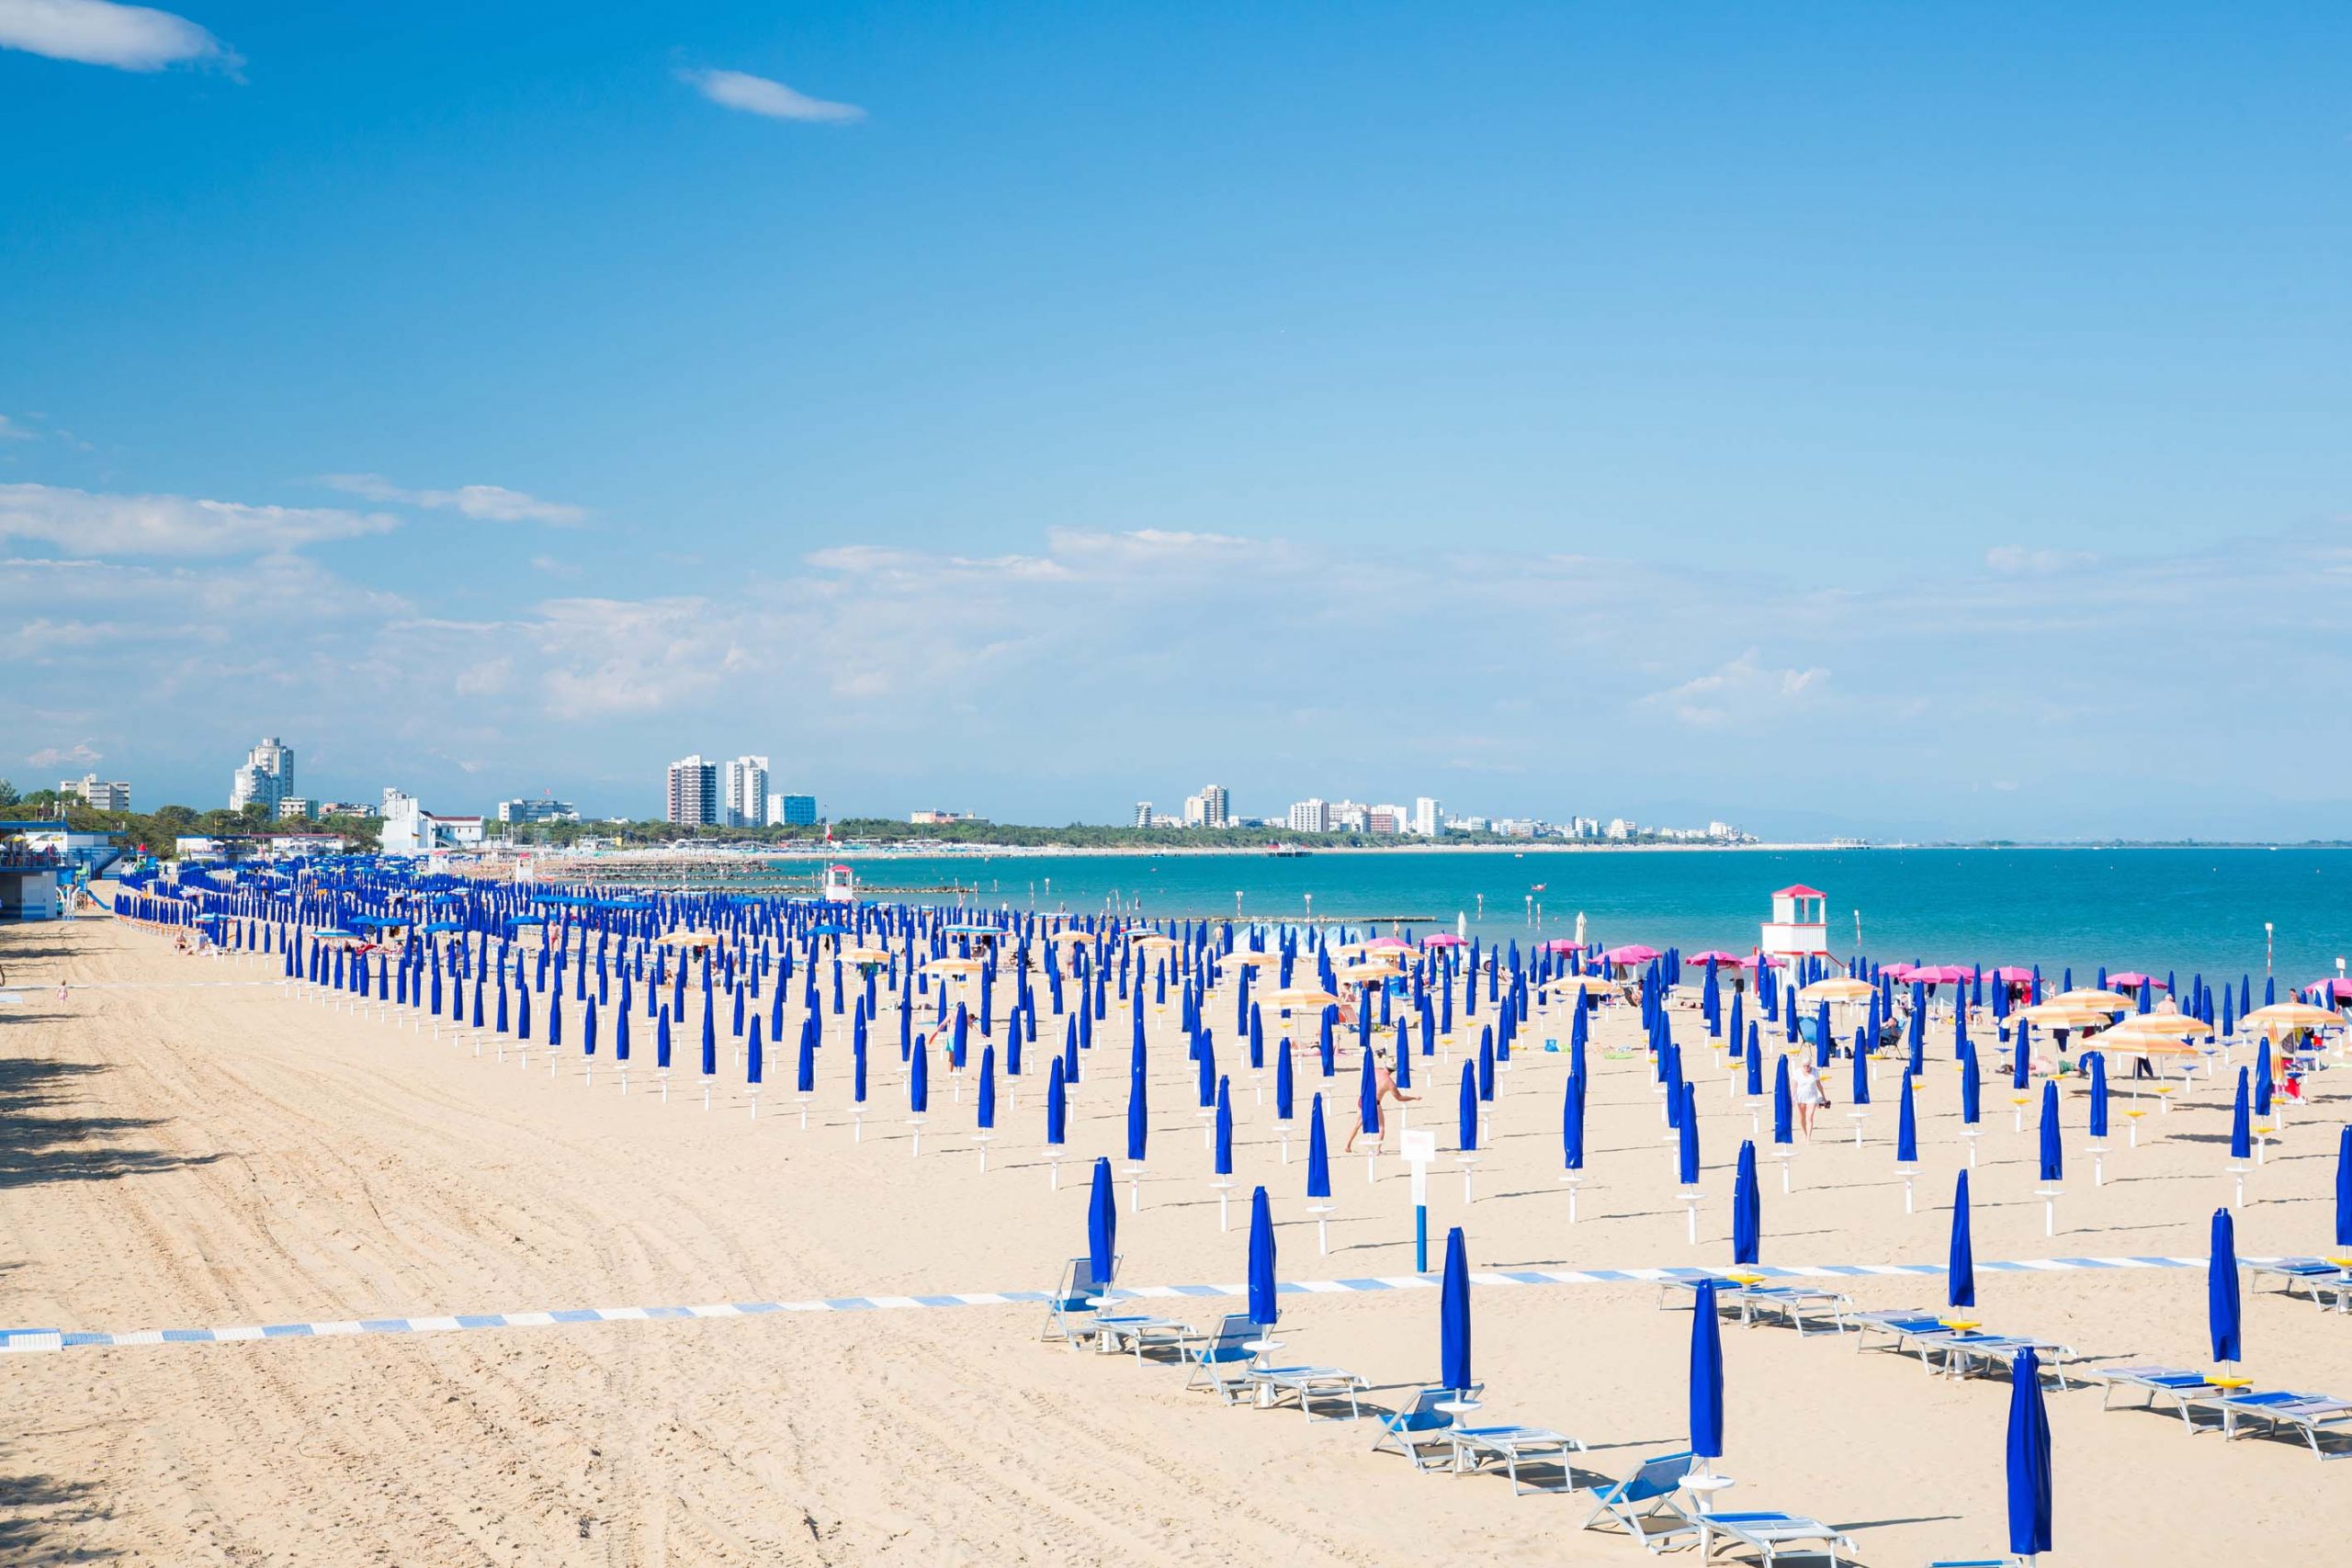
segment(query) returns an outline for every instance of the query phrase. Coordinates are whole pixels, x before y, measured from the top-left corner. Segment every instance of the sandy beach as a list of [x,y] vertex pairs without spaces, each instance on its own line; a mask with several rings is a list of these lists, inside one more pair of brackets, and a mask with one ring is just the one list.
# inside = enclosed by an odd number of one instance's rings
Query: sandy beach
[[[12,1563],[1434,1563],[1644,1562],[1625,1540],[1580,1531],[1590,1495],[1514,1496],[1501,1476],[1419,1475],[1372,1446],[1374,1426],[1227,1406],[1185,1387],[1183,1371],[1044,1343],[1033,1303],[906,1306],[68,1348],[1,1356],[0,1557]],[[707,1113],[687,1071],[661,1104],[643,1041],[626,1097],[610,1065],[509,1059],[278,983],[277,960],[180,956],[164,934],[96,919],[0,931],[10,1001],[0,1020],[0,1326],[107,1332],[1045,1290],[1084,1241],[1084,1165],[1122,1140],[1125,1051],[1096,1051],[1071,1106],[1070,1160],[1057,1192],[1040,1156],[1040,1078],[1015,1089],[984,1175],[971,1138],[971,1093],[942,1079],[915,1156],[885,1009],[862,1143],[847,1118],[847,1046],[831,1035],[805,1132],[779,1051],[756,1120],[721,1046],[722,1086]],[[1847,1528],[1871,1565],[1999,1554],[2007,1382],[1950,1381],[1846,1337],[1726,1324],[1728,1505],[1805,1512]],[[1470,1204],[1447,1151],[1430,1185],[1432,1237],[1463,1224],[1478,1271],[1725,1266],[1732,1161],[1752,1125],[1689,1011],[1676,1015],[1702,1117],[1706,1180],[1694,1247],[1630,1010],[1598,1031],[1581,1221],[1568,1224],[1557,1133],[1566,1056],[1543,1052],[1544,1016],[1504,1077]],[[2058,1564],[2325,1557],[2352,1526],[2352,1477],[2289,1441],[2188,1434],[2171,1414],[2102,1413],[2095,1388],[2052,1393]],[[1340,1156],[1356,1087],[1350,1069],[1327,1087],[1337,1208],[1325,1257],[1305,1209],[1303,1139],[1288,1163],[1231,1037],[1230,997],[1210,1000],[1239,1122],[1233,1229],[1224,1233],[1173,1006],[1152,1015],[1154,1140],[1136,1213],[1120,1186],[1125,1284],[1238,1282],[1251,1184],[1272,1195],[1285,1281],[1404,1275],[1413,1265],[1408,1189],[1398,1160]],[[1485,1413],[1576,1434],[1581,1483],[1683,1447],[1688,1314],[1632,1283],[1482,1285],[1474,1295]],[[2211,1212],[2226,1201],[2227,1092],[2211,1084],[2111,1147],[2096,1188],[2075,1099],[2054,1239],[2034,1191],[2032,1113],[2016,1135],[2004,1079],[1988,1081],[1973,1213],[1980,1261],[2203,1254]],[[1763,1261],[1781,1265],[1941,1264],[1959,1142],[1956,1088],[1939,1041],[1922,1087],[1917,1213],[1906,1217],[1893,1159],[1894,1066],[1856,1149],[1839,1067],[1820,1141],[1801,1149],[1788,1196],[1764,1160]],[[2086,1362],[2207,1365],[2202,1269],[1981,1270],[1978,1317],[2072,1345]],[[1285,1295],[1287,1354],[1356,1370],[1385,1408],[1437,1372],[1437,1292],[1398,1289]],[[2343,1069],[2321,1074],[2250,1181],[2238,1241],[2246,1255],[2326,1250]],[[2352,1394],[2352,1320],[2268,1292],[2246,1296],[2246,1372],[2259,1383]],[[1863,1308],[1939,1304],[1939,1276],[1835,1280]],[[1414,1119],[1450,1130],[1460,1055],[1419,1079]],[[1238,1300],[1156,1303],[1204,1326]],[[1303,1054],[1300,1099],[1322,1082]]]

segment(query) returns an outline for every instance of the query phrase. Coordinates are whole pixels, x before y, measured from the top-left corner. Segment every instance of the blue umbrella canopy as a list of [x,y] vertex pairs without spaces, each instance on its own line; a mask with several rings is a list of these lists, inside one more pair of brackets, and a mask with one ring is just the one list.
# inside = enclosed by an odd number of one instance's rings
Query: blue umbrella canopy
[[2233,1223],[2228,1208],[2216,1209],[2211,1220],[2208,1278],[2209,1332],[2214,1360],[2233,1363],[2242,1359],[2242,1319]]
[[1772,1142],[1778,1145],[1790,1145],[1793,1140],[1792,1095],[1791,1086],[1789,1057],[1783,1054],[1776,1065],[1773,1096],[1773,1124]]
[[2249,1111],[2249,1089],[2247,1070],[2242,1066],[2238,1071],[2233,1105],[2230,1140],[2230,1158],[2242,1161],[2252,1157],[2251,1124]]
[[1230,1176],[1234,1171],[1233,1140],[1234,1126],[1228,1079],[1220,1077],[1216,1092],[1213,1146],[1216,1174],[1220,1177]]
[[747,1083],[754,1085],[762,1084],[763,1073],[763,1048],[758,1021],[753,1018],[746,1048]]
[[1906,1074],[1903,1078],[1899,1108],[1895,1158],[1899,1164],[1915,1164],[1918,1162],[1917,1114],[1913,1079]]
[[1248,1252],[1247,1303],[1250,1320],[1262,1327],[1270,1327],[1277,1322],[1276,1247],[1268,1191],[1261,1184],[1253,1190]]
[[1849,1096],[1853,1104],[1857,1106],[1871,1104],[1871,1091],[1870,1057],[1862,1037],[1858,1033],[1851,1057],[1851,1066]]
[[1958,1308],[1975,1305],[1973,1277],[1969,1174],[1964,1168],[1957,1173],[1947,1273],[1948,1303]]
[[1724,1450],[1724,1382],[1715,1280],[1702,1278],[1695,1292],[1689,1363],[1689,1428],[1690,1451],[1703,1461],[1721,1457]]
[[1329,1199],[1331,1195],[1328,1143],[1322,1111],[1322,1098],[1319,1092],[1313,1096],[1310,1107],[1309,1145],[1306,1165],[1306,1195],[1316,1199]]
[[1563,1111],[1563,1134],[1564,1168],[1572,1171],[1582,1170],[1585,1159],[1585,1090],[1583,1075],[1570,1075],[1564,1082]]
[[2052,1550],[2052,1475],[2050,1430],[2039,1380],[2038,1357],[2030,1348],[2019,1350],[2014,1361],[2007,1449],[2007,1495],[2010,1551],[2021,1557],[2033,1557]]
[[1139,1164],[1145,1160],[1148,1142],[1148,1091],[1143,1062],[1139,1056],[1131,1063],[1129,1097],[1126,1116],[1126,1159]]
[[[1685,1082],[1679,1089],[1681,1109],[1677,1128],[1678,1141],[1678,1179],[1683,1187],[1694,1187],[1699,1184],[1701,1173],[1701,1158],[1694,1086]],[[1677,1090],[1669,1086],[1669,1095],[1677,1094]]]
[[1461,1077],[1458,1106],[1458,1147],[1465,1153],[1478,1149],[1478,1102],[1476,1067],[1472,1063],[1464,1062]]
[[977,1127],[984,1132],[995,1127],[997,1092],[995,1047],[992,1043],[984,1046],[981,1059],[976,1107]]
[[910,1115],[927,1114],[929,1086],[929,1048],[927,1043],[918,1043],[911,1056],[909,1086]]
[[2335,1244],[2340,1247],[2352,1248],[2352,1124],[2347,1124],[2340,1132],[2335,1178]]
[[2045,1080],[2040,1130],[2039,1180],[2052,1185],[2063,1180],[2063,1146],[2059,1117],[2059,1100],[2055,1080]]
[[1116,1266],[1115,1242],[1116,1211],[1113,1197],[1111,1168],[1107,1157],[1098,1157],[1094,1165],[1088,1210],[1088,1258],[1092,1277],[1098,1285],[1106,1287],[1112,1282]]
[[1276,1061],[1275,1102],[1277,1119],[1285,1122],[1293,1119],[1295,1105],[1295,1072],[1291,1043],[1285,1038],[1281,1043]]
[[1736,1265],[1754,1265],[1760,1260],[1760,1195],[1757,1177],[1754,1142],[1743,1140],[1738,1156],[1733,1196],[1733,1260]]
[[1965,1125],[1976,1126],[1981,1119],[1981,1095],[1982,1086],[1978,1058],[1972,1042],[1962,1052],[1960,1056],[1962,1116]]
[[2095,1051],[2086,1053],[2089,1074],[2090,1089],[2087,1134],[2094,1139],[2103,1139],[2109,1135],[2109,1092],[2103,1052]]
[[1362,1052],[1359,1093],[1359,1126],[1364,1134],[1376,1137],[1382,1134],[1382,1127],[1375,1056],[1371,1050]]
[[2271,1041],[2267,1036],[2259,1041],[2253,1079],[2253,1111],[2256,1116],[2267,1118],[2272,1114],[2273,1071]]
[[1449,1228],[1442,1277],[1441,1311],[1441,1386],[1456,1392],[1469,1389],[1473,1385],[1471,1322],[1466,1246],[1463,1230],[1458,1226]]
[[1046,1142],[1052,1146],[1059,1146],[1067,1141],[1067,1083],[1061,1057],[1054,1057],[1049,1067],[1046,1111]]

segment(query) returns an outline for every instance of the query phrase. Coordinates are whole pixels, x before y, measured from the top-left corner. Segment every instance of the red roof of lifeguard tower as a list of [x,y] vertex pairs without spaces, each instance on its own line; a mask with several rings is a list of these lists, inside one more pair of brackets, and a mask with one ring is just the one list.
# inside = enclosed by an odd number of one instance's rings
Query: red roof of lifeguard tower
[[1776,891],[1770,897],[1787,897],[1826,898],[1826,894],[1821,891],[1804,885],[1794,885]]

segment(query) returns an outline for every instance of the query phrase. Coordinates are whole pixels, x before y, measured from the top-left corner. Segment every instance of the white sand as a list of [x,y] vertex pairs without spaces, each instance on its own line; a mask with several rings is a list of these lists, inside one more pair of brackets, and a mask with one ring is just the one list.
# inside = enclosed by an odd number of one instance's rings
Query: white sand
[[[171,1563],[1422,1563],[1645,1561],[1626,1541],[1577,1533],[1587,1498],[1512,1497],[1501,1479],[1415,1476],[1360,1427],[1216,1405],[1172,1371],[1039,1344],[1040,1309],[1027,1304],[14,1354],[0,1465],[0,1561]],[[583,1088],[574,1045],[553,1081],[537,1048],[528,1071],[266,986],[276,964],[180,958],[153,933],[88,922],[0,931],[0,958],[23,1001],[0,1016],[0,1325],[103,1330],[1043,1287],[1083,1242],[1082,1158],[1053,1194],[1040,1160],[1042,1076],[1027,1080],[983,1177],[944,1075],[919,1160],[907,1145],[891,1016],[881,1021],[865,1145],[849,1140],[846,1040],[827,1048],[813,1126],[793,1115],[789,1052],[774,1050],[758,1122],[735,1086],[706,1115],[685,1073],[666,1108],[651,1096],[648,1030],[626,1100],[607,1062]],[[1729,1504],[1791,1508],[1852,1527],[1868,1563],[1998,1554],[2007,1384],[1948,1382],[1843,1339],[1726,1326]],[[1432,1235],[1465,1224],[1476,1269],[1725,1264],[1731,1160],[1748,1128],[1685,1014],[1677,1023],[1701,1086],[1709,1199],[1691,1248],[1644,1063],[1596,1053],[1583,1224],[1566,1224],[1556,1132],[1565,1056],[1523,1053],[1508,1077],[1473,1206],[1450,1174],[1433,1182]],[[2282,1442],[2191,1438],[2171,1416],[2099,1413],[2097,1392],[2053,1393],[2059,1564],[2321,1558],[2352,1529],[2352,1474]],[[1579,1472],[1612,1475],[1683,1444],[1686,1313],[1657,1311],[1653,1286],[1496,1287],[1476,1292],[1476,1354],[1490,1416],[1558,1426],[1593,1445]],[[2070,1174],[2056,1240],[2043,1239],[2031,1134],[2012,1134],[2006,1082],[1990,1082],[1974,1216],[1980,1259],[2202,1252],[2210,1211],[2225,1201],[2226,1098],[2213,1088],[2109,1156],[2108,1186],[2093,1190],[2077,1100],[2068,1102]],[[1940,1063],[1926,1082],[1920,1213],[1906,1220],[1892,1169],[1893,1070],[1862,1150],[1826,1142],[1803,1152],[1790,1197],[1764,1161],[1767,1263],[1942,1261],[1956,1143],[1956,1088]],[[2088,1358],[2205,1366],[2202,1271],[1982,1272],[1978,1317],[2072,1342]],[[1334,1158],[1333,1255],[1318,1258],[1304,1205],[1303,1139],[1288,1167],[1249,1089],[1227,1001],[1209,1007],[1239,1114],[1241,1178],[1273,1193],[1285,1280],[1403,1273],[1412,1266],[1407,1189],[1392,1156],[1370,1186],[1361,1159]],[[1141,1214],[1120,1213],[1128,1282],[1236,1281],[1244,1270],[1245,1205],[1222,1235],[1172,1008],[1155,1025],[1154,1142]],[[1436,1292],[1284,1297],[1289,1355],[1354,1367],[1390,1402],[1436,1371]],[[2342,1070],[2292,1122],[2238,1217],[2245,1253],[2324,1249]],[[2352,1393],[2352,1321],[2268,1294],[2246,1299],[2247,1372],[2262,1383]],[[1072,1110],[1072,1156],[1120,1152],[1127,1026],[1115,1008]],[[1862,1305],[1937,1304],[1939,1279],[1852,1281]],[[1456,1068],[1423,1077],[1430,1122],[1450,1130]],[[1329,1104],[1335,1152],[1352,1111],[1354,1078],[1343,1073]],[[1204,1325],[1228,1303],[1181,1303]]]

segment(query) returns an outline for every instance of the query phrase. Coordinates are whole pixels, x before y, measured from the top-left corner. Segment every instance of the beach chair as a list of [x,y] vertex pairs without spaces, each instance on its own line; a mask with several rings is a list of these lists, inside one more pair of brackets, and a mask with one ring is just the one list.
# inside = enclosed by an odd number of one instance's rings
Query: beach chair
[[1827,1317],[1829,1331],[1842,1334],[1851,1299],[1840,1292],[1821,1288],[1775,1284],[1737,1288],[1733,1297],[1741,1310],[1743,1325],[1752,1325],[1758,1313],[1775,1314],[1804,1337],[1807,1333],[1807,1313]]
[[2322,1444],[2322,1436],[2352,1438],[2352,1402],[2320,1394],[2272,1392],[2227,1393],[2216,1401],[2222,1412],[2224,1439],[2236,1437],[2239,1419],[2262,1423],[2267,1432],[2276,1434],[2282,1426],[2292,1427],[2303,1436],[2315,1457],[2323,1461],[2352,1455],[2352,1445],[2330,1450]]
[[2314,1257],[2286,1257],[2259,1260],[2241,1258],[2240,1267],[2246,1273],[2249,1290],[2259,1290],[2265,1278],[2276,1278],[2281,1280],[2281,1294],[2296,1295],[2299,1282],[2314,1305],[2324,1306],[2321,1292],[2324,1289],[2332,1292],[2344,1280],[2345,1270],[2324,1260]]
[[2154,1409],[2157,1398],[2169,1398],[2191,1433],[2199,1430],[2194,1413],[2205,1400],[2222,1392],[2213,1386],[2201,1372],[2152,1364],[2125,1367],[2094,1369],[2090,1375],[2103,1382],[2102,1410],[2117,1408],[2110,1404],[2117,1389],[2140,1390],[2146,1395],[2141,1406],[2122,1406],[2126,1409]]
[[1693,1515],[1701,1534],[1701,1562],[1704,1562],[1713,1551],[1718,1537],[1758,1551],[1759,1562],[1769,1567],[1786,1556],[1826,1557],[1834,1568],[1842,1554],[1851,1558],[1857,1550],[1852,1540],[1817,1519],[1774,1511],[1702,1512]]
[[[1349,1420],[1361,1417],[1358,1395],[1370,1385],[1361,1376],[1332,1367],[1297,1366],[1279,1368],[1251,1368],[1247,1374],[1257,1392],[1259,1404],[1269,1409],[1277,1406],[1284,1397],[1295,1399],[1304,1416],[1310,1422],[1316,1419],[1312,1412],[1313,1401],[1318,1394],[1333,1402],[1344,1396],[1350,1405]],[[1333,1415],[1323,1419],[1333,1420],[1340,1418]]]
[[1082,1257],[1070,1259],[1064,1267],[1055,1291],[1047,1302],[1047,1316],[1040,1339],[1046,1341],[1058,1339],[1076,1348],[1094,1334],[1093,1317],[1107,1289],[1107,1282],[1094,1280],[1090,1258]]
[[[1531,1490],[1567,1493],[1576,1489],[1568,1454],[1584,1451],[1586,1445],[1580,1440],[1549,1428],[1522,1426],[1456,1427],[1446,1432],[1453,1450],[1452,1469],[1460,1473],[1476,1472],[1497,1461],[1505,1465],[1514,1496]],[[1557,1463],[1563,1479],[1558,1488],[1522,1486],[1518,1467],[1521,1461]]]
[[1976,1371],[1996,1364],[2013,1371],[2018,1353],[2030,1348],[2036,1352],[2040,1366],[2053,1377],[2061,1390],[2069,1388],[2064,1366],[2076,1354],[2071,1347],[2031,1337],[1992,1334],[1973,1330],[1918,1337],[1923,1360],[1938,1351],[1944,1357],[1943,1371],[1956,1379],[1964,1379]]
[[1631,1476],[1608,1483],[1595,1492],[1596,1506],[1582,1527],[1585,1530],[1612,1525],[1623,1529],[1647,1551],[1657,1551],[1667,1544],[1697,1533],[1699,1527],[1681,1505],[1682,1483],[1695,1456],[1688,1450],[1647,1459]]
[[1663,1277],[1659,1280],[1658,1310],[1666,1310],[1669,1303],[1679,1299],[1694,1301],[1699,1285],[1711,1281],[1716,1286],[1718,1314],[1728,1314],[1732,1309],[1729,1298],[1741,1290],[1739,1283],[1724,1276],[1699,1272]]
[[1902,1354],[1911,1348],[1911,1342],[1922,1336],[1948,1334],[1941,1316],[1928,1309],[1903,1309],[1899,1310],[1856,1313],[1849,1310],[1841,1314],[1841,1325],[1857,1332],[1857,1352],[1870,1345],[1871,1334],[1884,1335],[1890,1342],[1882,1347]]
[[1381,1417],[1381,1431],[1372,1447],[1374,1452],[1392,1448],[1407,1457],[1418,1472],[1447,1468],[1456,1458],[1447,1435],[1456,1422],[1453,1413],[1436,1408],[1442,1404],[1476,1401],[1483,1391],[1483,1382],[1463,1391],[1433,1386],[1421,1389],[1404,1408]]
[[1257,1355],[1246,1346],[1261,1337],[1261,1327],[1243,1314],[1225,1315],[1214,1334],[1202,1342],[1184,1346],[1182,1353],[1193,1366],[1185,1389],[1205,1385],[1227,1404],[1236,1404],[1253,1391],[1246,1371]]

